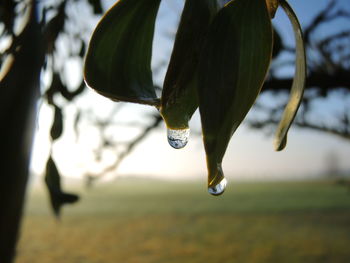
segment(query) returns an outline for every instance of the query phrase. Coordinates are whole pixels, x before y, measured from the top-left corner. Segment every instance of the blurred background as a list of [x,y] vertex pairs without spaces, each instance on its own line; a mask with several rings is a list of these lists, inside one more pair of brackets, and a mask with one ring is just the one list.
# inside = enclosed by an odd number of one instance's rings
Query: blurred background
[[[294,40],[292,28],[285,14],[279,9],[273,22],[275,33],[274,59],[268,77],[258,101],[232,139],[224,159],[223,168],[229,184],[223,196],[215,198],[206,193],[206,165],[198,111],[190,122],[191,136],[185,149],[175,150],[168,145],[165,126],[155,108],[139,105],[113,102],[99,95],[84,85],[82,72],[83,60],[93,30],[101,17],[115,2],[106,0],[39,0],[40,21],[47,48],[41,74],[41,94],[37,106],[38,111],[36,132],[31,159],[31,172],[25,218],[16,262],[65,262],[292,262],[348,262],[350,255],[350,182],[350,5],[348,0],[329,0],[289,1],[298,16],[304,32],[308,59],[308,78],[304,101],[289,134],[287,148],[281,152],[273,151],[273,134],[287,100],[294,72]],[[154,83],[160,93],[184,1],[163,0],[158,14],[154,39],[152,65]],[[63,207],[59,221],[53,216],[44,183],[49,157],[53,161],[65,190],[78,193],[81,199],[76,204]],[[19,22],[26,2],[14,2],[12,9],[14,15],[13,32],[6,32],[6,22],[0,25],[0,37],[1,63],[5,60],[11,34],[20,31]]]

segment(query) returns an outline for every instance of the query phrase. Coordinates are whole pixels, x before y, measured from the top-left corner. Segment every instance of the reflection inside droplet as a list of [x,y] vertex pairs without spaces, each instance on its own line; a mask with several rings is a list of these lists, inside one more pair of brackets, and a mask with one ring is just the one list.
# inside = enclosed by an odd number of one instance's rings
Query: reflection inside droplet
[[219,183],[213,186],[208,187],[208,192],[212,195],[217,196],[223,194],[226,188],[227,182],[226,178],[223,178]]
[[189,128],[185,129],[167,129],[167,136],[169,145],[176,149],[180,149],[186,146],[186,144],[187,144],[190,132],[190,129]]

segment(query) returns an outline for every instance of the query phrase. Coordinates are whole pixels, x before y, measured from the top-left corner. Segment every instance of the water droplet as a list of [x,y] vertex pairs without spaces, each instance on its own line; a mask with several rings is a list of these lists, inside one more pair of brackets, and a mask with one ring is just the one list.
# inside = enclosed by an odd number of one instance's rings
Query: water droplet
[[208,192],[212,195],[217,196],[223,194],[226,188],[227,182],[227,180],[224,176],[223,178],[218,184],[211,186],[208,187]]
[[190,132],[190,129],[188,128],[184,129],[167,129],[167,136],[169,145],[176,149],[180,149],[186,146],[186,144],[187,144]]

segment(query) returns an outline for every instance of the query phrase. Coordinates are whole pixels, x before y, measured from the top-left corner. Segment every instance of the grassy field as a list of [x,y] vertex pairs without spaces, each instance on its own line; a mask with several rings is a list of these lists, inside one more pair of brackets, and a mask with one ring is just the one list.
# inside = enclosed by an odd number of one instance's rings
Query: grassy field
[[231,183],[223,196],[217,198],[207,195],[204,184],[192,182],[164,182],[151,180],[123,179],[109,185],[98,185],[88,191],[81,191],[82,199],[78,204],[64,208],[60,223],[54,219],[48,206],[48,201],[43,190],[33,191],[30,196],[25,217],[16,263],[63,263],[134,263],[156,262],[165,263],[242,262],[246,263],[263,262],[350,262],[350,193],[348,189],[331,183],[321,182]]

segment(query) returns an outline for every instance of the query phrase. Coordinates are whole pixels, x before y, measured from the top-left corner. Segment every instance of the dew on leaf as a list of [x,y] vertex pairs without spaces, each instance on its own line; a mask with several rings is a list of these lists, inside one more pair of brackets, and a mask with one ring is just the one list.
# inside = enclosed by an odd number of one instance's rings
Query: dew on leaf
[[220,182],[214,185],[208,187],[208,192],[212,195],[217,196],[223,194],[226,188],[227,184],[227,179],[224,177]]
[[187,144],[190,132],[190,130],[189,128],[183,129],[169,129],[168,127],[167,132],[167,136],[169,145],[176,149],[180,149],[186,146],[186,144]]

